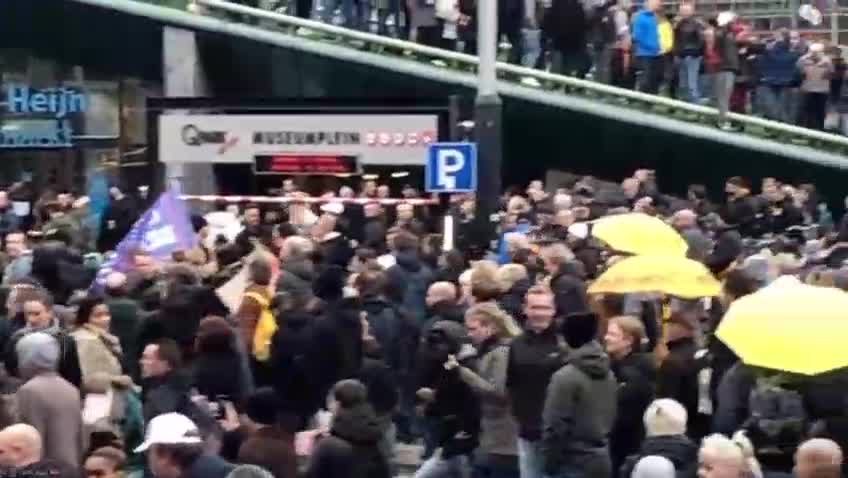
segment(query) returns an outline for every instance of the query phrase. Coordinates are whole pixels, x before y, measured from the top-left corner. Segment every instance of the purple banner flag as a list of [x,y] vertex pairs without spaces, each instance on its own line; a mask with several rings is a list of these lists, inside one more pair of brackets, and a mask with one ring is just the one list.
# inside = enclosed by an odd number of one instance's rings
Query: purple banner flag
[[139,218],[128,233],[117,246],[114,255],[102,265],[93,284],[94,288],[101,288],[107,276],[112,272],[128,272],[132,266],[132,253],[137,250],[144,250],[152,257],[159,260],[165,260],[170,259],[173,252],[180,250],[188,250],[196,246],[196,236],[185,203],[173,191],[167,191],[161,195],[154,205]]

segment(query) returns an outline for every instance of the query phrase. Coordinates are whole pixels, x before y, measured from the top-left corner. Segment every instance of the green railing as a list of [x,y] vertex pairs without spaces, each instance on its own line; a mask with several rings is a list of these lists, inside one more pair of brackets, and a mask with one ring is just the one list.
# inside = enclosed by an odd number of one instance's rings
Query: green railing
[[[245,6],[221,0],[194,0],[206,14],[225,13],[234,21],[243,21],[248,18],[263,28],[272,29],[284,34],[303,37],[409,61],[422,62],[444,68],[469,74],[476,74],[478,64],[477,57],[452,51],[429,47],[406,41],[399,40]],[[543,90],[579,96],[698,124],[715,124],[718,119],[718,112],[715,108],[692,104],[660,96],[652,95],[504,63],[497,63],[498,76],[501,80]],[[808,147],[848,156],[848,138],[751,116],[731,113],[728,117],[742,126],[743,131],[739,133]]]
[[[340,27],[219,0],[193,0],[189,10],[201,13],[188,16],[197,18],[197,27],[269,39],[281,45],[295,45],[298,38],[311,40],[308,50],[321,54],[323,44],[332,51],[345,52],[339,59],[372,63],[381,56],[391,58],[395,69],[434,78],[434,72],[441,72],[439,76],[466,86],[473,86],[478,64],[478,57]],[[718,111],[714,108],[690,103],[504,63],[497,63],[497,70],[503,93],[518,92],[520,97],[561,105],[569,98],[608,105],[623,109],[631,118],[645,113],[644,124],[669,123],[669,118],[682,126],[689,124],[698,127],[691,130],[693,134],[704,136],[704,127],[718,122]],[[742,132],[722,135],[739,138],[728,142],[742,143],[759,140],[760,147],[774,152],[793,151],[793,156],[822,158],[823,162],[844,167],[848,159],[848,138],[752,116],[730,113],[727,117],[741,126]],[[124,10],[163,18],[167,15],[126,6]],[[92,4],[115,4],[104,0],[76,0]],[[172,2],[177,0],[158,0],[150,3]],[[717,138],[718,130],[709,137]],[[234,26],[228,28],[222,20]]]

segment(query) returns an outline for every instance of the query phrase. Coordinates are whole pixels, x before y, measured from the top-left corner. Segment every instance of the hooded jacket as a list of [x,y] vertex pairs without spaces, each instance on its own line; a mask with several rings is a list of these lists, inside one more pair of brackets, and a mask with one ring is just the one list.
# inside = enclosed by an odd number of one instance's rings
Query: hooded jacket
[[395,254],[396,264],[387,270],[387,276],[388,282],[396,287],[394,299],[420,324],[426,319],[427,310],[426,301],[427,290],[433,280],[433,273],[419,258],[414,252],[399,252]]
[[282,264],[281,269],[281,273],[276,286],[277,292],[295,293],[311,293],[312,283],[315,277],[315,269],[314,264],[310,261],[305,259],[303,260],[287,261]]
[[798,78],[796,67],[797,63],[800,58],[800,52],[791,48],[787,41],[777,41],[766,47],[759,61],[759,67],[761,75],[761,83],[765,85],[776,87],[789,87],[796,83]]
[[554,374],[548,387],[543,414],[543,434],[542,441],[544,468],[547,473],[554,475],[562,471],[579,470],[594,478],[605,478],[612,475],[608,446],[608,438],[616,416],[618,384],[610,369],[609,360],[597,341],[592,341],[572,351],[568,363]]
[[391,478],[391,473],[389,464],[377,445],[382,436],[380,424],[371,406],[366,403],[347,409],[342,409],[334,416],[329,437],[325,438],[318,443],[308,470],[305,475],[308,478],[336,478],[340,477]]

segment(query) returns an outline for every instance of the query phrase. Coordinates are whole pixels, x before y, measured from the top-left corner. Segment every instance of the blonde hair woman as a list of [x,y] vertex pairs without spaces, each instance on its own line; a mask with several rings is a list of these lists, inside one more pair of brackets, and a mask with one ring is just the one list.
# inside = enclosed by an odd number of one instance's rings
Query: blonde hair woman
[[518,426],[512,415],[506,382],[510,340],[522,332],[513,319],[492,302],[485,302],[472,307],[465,313],[465,322],[468,333],[477,351],[477,365],[472,368],[459,364],[455,356],[450,356],[445,365],[446,370],[458,370],[460,379],[467,384],[480,399],[481,413],[481,431],[478,451],[484,460],[477,466],[487,469],[479,471],[495,471],[491,466],[497,466],[496,470],[510,470],[511,474],[517,476],[518,472],[517,444]]

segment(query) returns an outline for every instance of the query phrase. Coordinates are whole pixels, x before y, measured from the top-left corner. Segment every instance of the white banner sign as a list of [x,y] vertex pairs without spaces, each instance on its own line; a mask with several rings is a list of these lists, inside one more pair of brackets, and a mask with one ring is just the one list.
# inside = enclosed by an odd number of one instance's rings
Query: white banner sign
[[433,114],[413,115],[409,114],[291,115],[280,114],[258,115],[168,115],[159,116],[159,159],[165,163],[253,163],[256,156],[283,155],[353,156],[363,165],[425,165],[428,145],[438,141],[438,116]]

